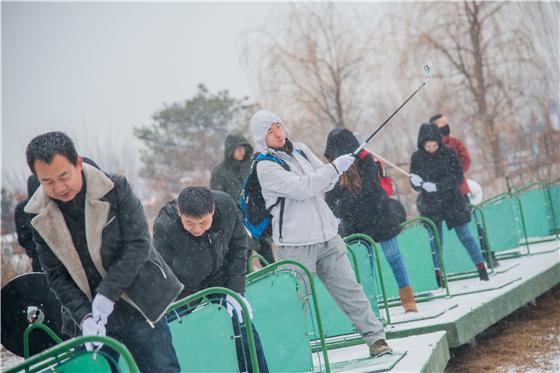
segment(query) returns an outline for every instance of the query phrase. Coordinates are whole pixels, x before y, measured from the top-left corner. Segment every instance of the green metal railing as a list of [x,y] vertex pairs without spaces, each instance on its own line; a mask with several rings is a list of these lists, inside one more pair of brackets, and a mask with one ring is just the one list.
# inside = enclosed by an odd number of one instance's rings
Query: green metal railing
[[[223,294],[232,297],[241,306],[243,318],[245,320],[250,320],[250,312],[241,296],[236,292],[224,287],[210,287],[189,296],[171,304],[165,313],[169,313],[179,308],[188,307],[190,303],[205,302],[210,302],[209,295],[221,295]],[[249,347],[250,360],[253,371],[257,373],[259,372],[258,362],[256,352],[254,337],[253,327],[251,322],[245,322],[243,326],[246,328]],[[189,317],[186,315],[182,317]]]
[[[374,281],[377,281],[381,291],[381,294],[376,294],[376,300],[381,296],[386,313],[386,319],[388,324],[391,323],[387,297],[384,280],[381,274],[381,264],[380,259],[379,248],[377,244],[372,238],[364,234],[357,234],[353,234],[344,238],[344,240],[347,244],[350,250],[354,255],[354,267],[358,277],[360,277],[357,256],[354,251],[351,247],[354,241],[361,242],[359,241],[364,241],[370,246],[372,250],[372,254],[374,258],[375,267],[371,268]],[[377,270],[377,276],[375,276],[376,272]]]
[[[309,295],[313,303],[313,308],[315,311],[315,321],[318,329],[320,349],[321,349],[325,365],[326,372],[329,373],[330,369],[327,348],[324,335],[324,329],[321,317],[321,313],[317,296],[316,286],[315,285],[313,276],[307,267],[297,261],[291,260],[282,260],[271,264],[257,271],[250,273],[246,278],[248,286],[262,278],[272,275],[276,272],[279,271],[281,266],[286,266],[297,267],[301,273],[307,277],[309,288]],[[308,297],[306,301],[310,301]]]
[[[434,240],[436,248],[436,254],[439,258],[440,268],[442,275],[442,281],[444,286],[445,294],[444,296],[450,296],[446,271],[444,261],[443,251],[440,238],[439,233],[435,224],[431,219],[424,217],[415,217],[405,221],[401,225],[401,229],[404,230],[408,228],[406,227],[413,226],[419,224],[425,228],[433,233]],[[426,301],[437,298],[441,298],[441,296],[436,296],[423,299],[421,301]]]
[[[112,338],[103,336],[84,336],[71,339],[63,342],[49,327],[43,324],[31,324],[24,333],[24,350],[29,351],[29,340],[30,332],[36,329],[41,329],[51,336],[55,341],[60,343],[53,347],[40,353],[28,358],[23,362],[5,371],[7,373],[25,372],[30,373],[46,371],[56,371],[56,366],[67,362],[85,352],[76,350],[75,347],[84,345],[89,342],[100,342],[119,353],[121,357],[124,361],[129,372],[134,373],[139,372],[138,366],[127,348],[121,343]],[[100,352],[95,351],[90,353],[94,360],[98,355],[103,356]],[[111,373],[110,369],[106,372]]]

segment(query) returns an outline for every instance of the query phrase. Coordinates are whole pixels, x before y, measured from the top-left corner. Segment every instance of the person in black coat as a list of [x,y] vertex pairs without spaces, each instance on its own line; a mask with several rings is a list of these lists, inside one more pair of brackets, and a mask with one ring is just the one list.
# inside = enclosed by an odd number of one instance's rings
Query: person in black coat
[[32,215],[25,213],[24,209],[32,196],[40,185],[39,181],[35,175],[30,175],[27,180],[27,184],[28,198],[18,203],[15,208],[14,216],[18,241],[19,245],[25,249],[27,254],[32,260],[32,272],[42,272],[35,244],[33,238],[31,223]]
[[[372,237],[375,241],[379,242],[388,261],[398,285],[402,304],[405,312],[417,312],[416,303],[396,237],[401,231],[400,225],[406,218],[404,207],[396,200],[390,198],[380,184],[379,171],[373,156],[367,150],[363,150],[349,170],[342,174],[339,182],[332,191],[327,192],[326,197],[327,202],[335,214],[341,221],[339,227],[341,235],[348,235],[356,233],[362,233]],[[346,129],[336,128],[329,133],[324,154],[327,159],[331,160],[343,154],[351,154],[360,144],[352,133]]]
[[[28,166],[42,183],[25,207],[25,212],[34,215],[31,223],[40,263],[47,276],[48,283],[63,307],[63,334],[71,336],[108,335],[122,342],[130,351],[141,372],[161,371],[179,372],[180,368],[172,343],[170,331],[164,317],[165,311],[182,289],[182,285],[152,245],[147,220],[140,201],[133,192],[125,177],[106,173],[84,162],[75,149],[72,140],[63,132],[49,132],[33,139],[26,148]],[[113,357],[118,357],[118,352],[103,345],[102,350]],[[86,349],[91,350],[101,342],[86,343]]]
[[[230,195],[239,207],[241,193],[244,181],[250,173],[253,155],[253,148],[242,134],[233,133],[226,136],[224,147],[224,159],[213,169],[210,180],[210,189],[218,191],[222,191]],[[275,262],[271,244],[271,237],[262,237],[258,240],[254,240],[248,236],[249,250],[248,256],[254,250],[258,252],[269,264]]]
[[[242,222],[240,212],[235,202],[228,194],[218,191],[212,191],[204,187],[187,187],[181,191],[177,199],[169,202],[160,210],[154,224],[154,244],[184,286],[178,299],[186,297],[201,290],[211,287],[226,287],[236,292],[243,297],[245,286],[246,263],[248,248],[247,234]],[[225,301],[233,321],[234,331],[239,334],[237,319],[243,323],[240,307],[233,298],[226,296]],[[242,327],[243,345],[237,344],[239,364],[241,371],[245,371],[245,361],[243,355],[248,356],[248,339]],[[255,330],[254,335],[260,372],[267,372],[268,370],[258,335]],[[245,355],[241,349],[246,348]],[[249,308],[249,303],[243,298]]]
[[[463,171],[457,153],[443,144],[441,132],[435,124],[424,123],[420,128],[417,141],[418,150],[414,152],[411,158],[410,181],[413,188],[420,193],[417,199],[417,206],[421,215],[430,219],[436,224],[443,248],[442,231],[442,221],[446,222],[448,229],[454,229],[460,241],[467,251],[478,271],[481,280],[488,281],[488,276],[484,260],[479,247],[476,241],[471,234],[468,227],[471,217],[471,212],[460,190],[460,186],[463,179]],[[436,253],[434,241],[432,236],[432,252],[438,283],[442,284],[439,259]]]

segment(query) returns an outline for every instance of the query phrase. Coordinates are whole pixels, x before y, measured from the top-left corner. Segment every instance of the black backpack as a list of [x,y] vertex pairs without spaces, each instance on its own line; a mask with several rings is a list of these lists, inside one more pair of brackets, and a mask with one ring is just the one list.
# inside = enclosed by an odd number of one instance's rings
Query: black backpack
[[[291,171],[286,162],[269,154],[255,153],[249,174],[245,179],[243,183],[240,199],[240,208],[242,212],[243,223],[250,235],[254,239],[259,239],[265,237],[270,237],[272,234],[271,225],[272,215],[270,211],[280,203],[279,240],[282,241],[282,231],[285,197],[279,197],[275,203],[268,208],[266,206],[257,173],[257,164],[261,161],[269,161],[276,162],[287,171]],[[308,157],[300,150],[296,150],[306,159]]]

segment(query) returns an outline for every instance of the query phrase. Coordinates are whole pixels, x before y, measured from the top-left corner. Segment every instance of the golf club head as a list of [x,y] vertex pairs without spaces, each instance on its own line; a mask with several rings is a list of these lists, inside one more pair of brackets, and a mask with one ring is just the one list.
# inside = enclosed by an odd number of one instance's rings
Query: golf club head
[[423,67],[424,72],[426,79],[427,80],[432,78],[432,72],[431,65],[427,64],[426,63]]

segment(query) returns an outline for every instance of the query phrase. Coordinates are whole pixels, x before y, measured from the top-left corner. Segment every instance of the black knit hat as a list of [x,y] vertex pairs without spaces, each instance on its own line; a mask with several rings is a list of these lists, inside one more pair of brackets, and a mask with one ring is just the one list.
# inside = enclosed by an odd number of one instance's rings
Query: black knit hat
[[327,159],[332,160],[343,154],[348,154],[354,152],[360,145],[358,141],[352,132],[347,129],[343,128],[334,128],[329,134],[327,140],[326,148],[324,152],[324,155]]

